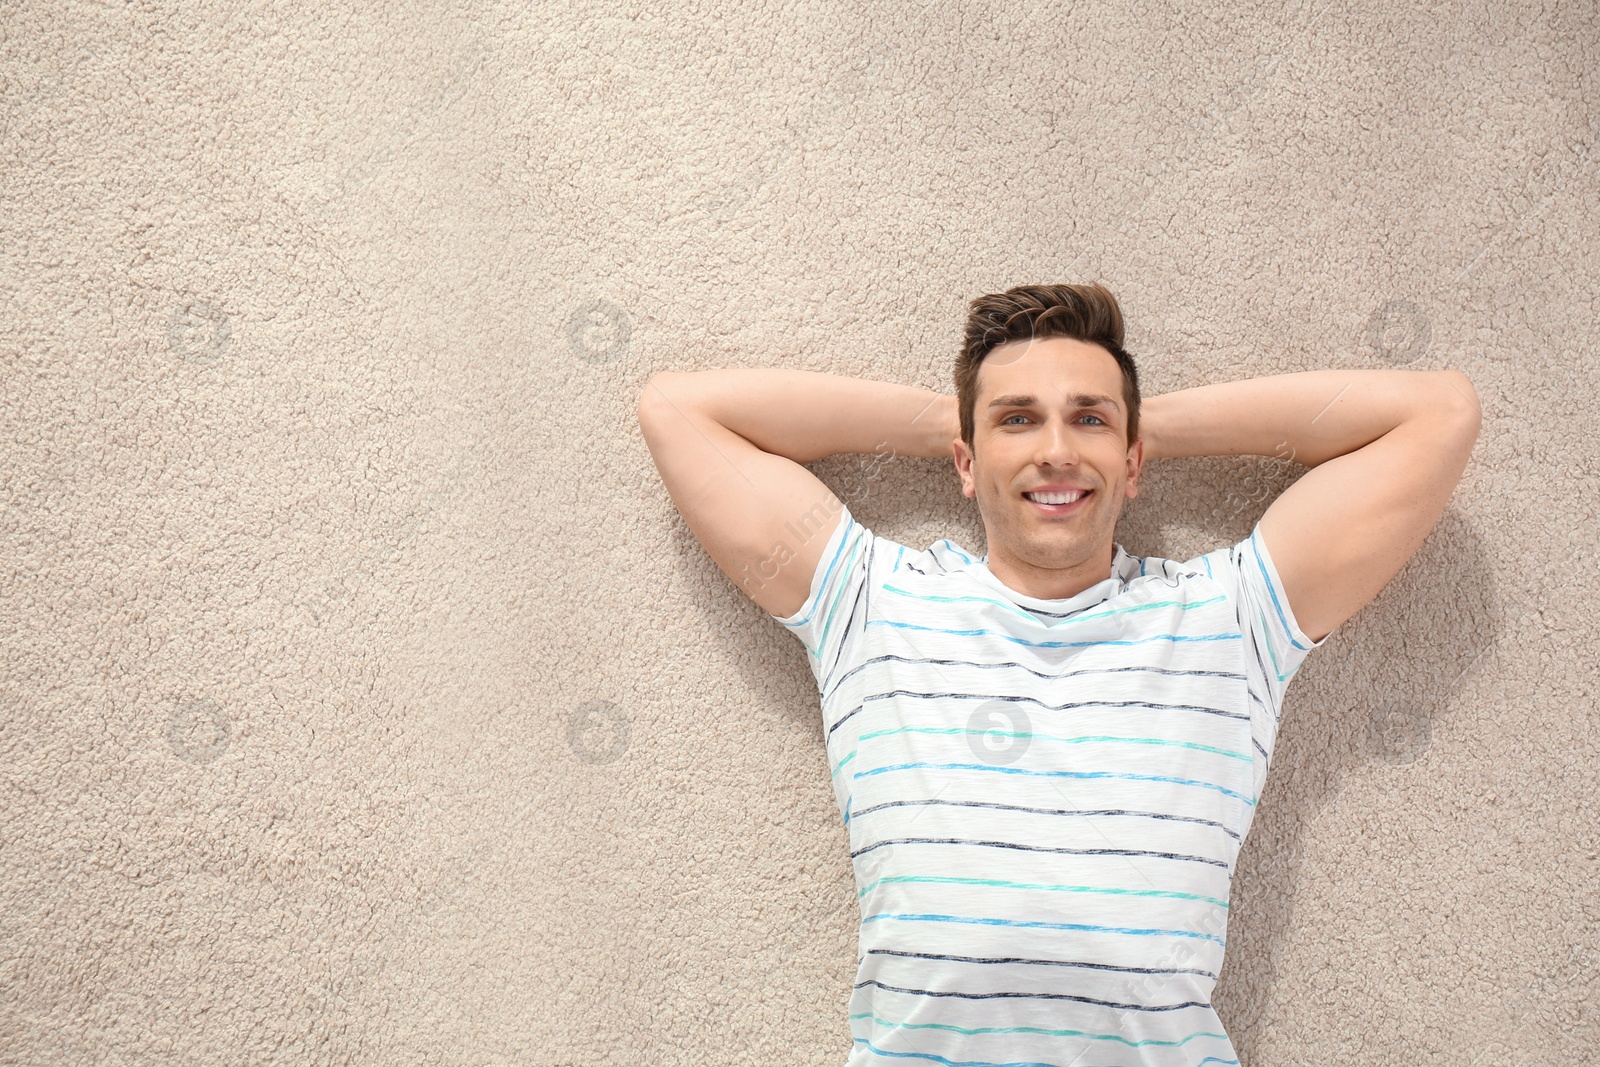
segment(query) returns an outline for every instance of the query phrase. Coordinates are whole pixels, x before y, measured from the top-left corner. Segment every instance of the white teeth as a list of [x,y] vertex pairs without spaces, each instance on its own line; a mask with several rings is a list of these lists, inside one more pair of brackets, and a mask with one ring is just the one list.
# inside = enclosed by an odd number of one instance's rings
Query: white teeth
[[1085,495],[1085,491],[1076,491],[1072,492],[1042,493],[1025,493],[1029,498],[1037,502],[1045,504],[1065,504],[1075,501]]

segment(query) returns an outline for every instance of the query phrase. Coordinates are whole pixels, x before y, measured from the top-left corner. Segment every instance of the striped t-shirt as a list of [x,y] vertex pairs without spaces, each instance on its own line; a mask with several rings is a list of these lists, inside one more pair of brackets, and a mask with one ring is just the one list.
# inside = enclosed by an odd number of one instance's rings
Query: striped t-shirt
[[842,509],[800,611],[779,621],[803,640],[819,687],[828,762],[850,843],[860,914],[858,970],[848,1008],[855,1047],[845,1067],[892,1063],[1017,1067],[1172,1067],[1238,1063],[1234,1048],[1210,1001],[1223,959],[1232,873],[1266,776],[1285,689],[1314,643],[1299,629],[1257,526],[1245,540],[1183,562],[1133,556],[1116,543],[1109,577],[1069,599],[1037,599],[1010,590],[986,564],[946,539],[921,552],[874,534]]

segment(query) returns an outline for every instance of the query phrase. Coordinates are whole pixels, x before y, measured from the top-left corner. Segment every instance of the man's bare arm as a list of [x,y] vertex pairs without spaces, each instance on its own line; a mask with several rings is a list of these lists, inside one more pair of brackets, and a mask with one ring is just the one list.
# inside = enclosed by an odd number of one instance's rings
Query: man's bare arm
[[1307,636],[1318,641],[1372,600],[1414,554],[1438,520],[1466,466],[1480,427],[1480,405],[1470,380],[1459,371],[1367,370],[1302,372],[1204,386],[1146,399],[1140,416],[1146,458],[1230,454],[1273,455],[1315,467],[1279,496],[1260,519],[1261,534],[1286,590],[1294,616]]
[[802,464],[836,454],[890,452],[901,455],[942,456],[951,454],[955,398],[910,386],[818,372],[762,368],[657,374],[647,385],[640,404],[661,398],[680,408],[693,407],[768,452]]
[[958,432],[954,397],[908,386],[805,371],[766,369],[729,369],[690,373],[665,372],[650,379],[637,404],[641,429],[672,500],[710,556],[727,575],[768,613],[787,618],[804,604],[823,548],[837,526],[841,502],[803,464],[835,454],[876,452],[920,456],[949,455]]

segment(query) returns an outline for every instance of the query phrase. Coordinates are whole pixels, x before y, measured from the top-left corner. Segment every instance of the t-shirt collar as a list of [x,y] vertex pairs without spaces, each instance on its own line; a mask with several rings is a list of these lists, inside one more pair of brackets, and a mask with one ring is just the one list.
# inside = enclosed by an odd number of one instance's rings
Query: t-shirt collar
[[989,570],[987,553],[967,568],[976,579],[1019,606],[1036,608],[1054,612],[1091,606],[1121,593],[1132,580],[1140,575],[1141,565],[1139,558],[1127,553],[1119,543],[1113,542],[1113,558],[1108,577],[1071,597],[1055,599],[1048,599],[1029,596],[1012,589]]

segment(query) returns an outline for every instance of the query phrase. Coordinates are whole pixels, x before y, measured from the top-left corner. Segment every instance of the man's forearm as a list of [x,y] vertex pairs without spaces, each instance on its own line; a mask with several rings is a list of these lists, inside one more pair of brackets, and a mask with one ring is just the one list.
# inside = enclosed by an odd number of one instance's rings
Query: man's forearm
[[1273,456],[1312,466],[1361,448],[1411,418],[1464,416],[1477,410],[1476,394],[1466,377],[1455,371],[1411,371],[1392,369],[1360,369],[1299,372],[1202,386],[1144,399],[1141,409],[1141,434],[1145,440],[1145,458],[1245,454]]
[[948,456],[958,432],[954,397],[910,386],[808,371],[756,368],[683,373],[671,372],[655,376],[646,388],[646,399],[669,403],[686,416],[692,412],[708,417],[766,451],[803,463],[842,453],[873,453],[920,456]]

